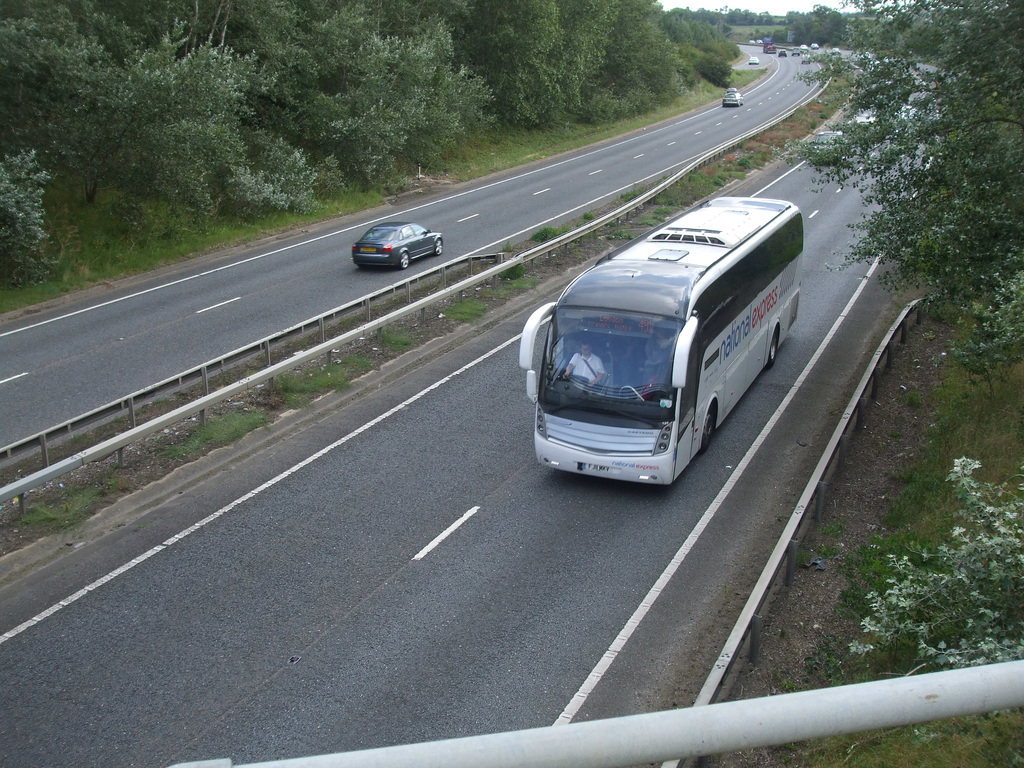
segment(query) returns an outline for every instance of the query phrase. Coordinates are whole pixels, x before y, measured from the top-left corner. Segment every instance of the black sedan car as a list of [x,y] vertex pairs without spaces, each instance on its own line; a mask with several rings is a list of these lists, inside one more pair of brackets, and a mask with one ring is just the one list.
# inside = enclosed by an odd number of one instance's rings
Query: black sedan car
[[352,246],[352,258],[355,264],[361,267],[369,265],[389,265],[404,269],[408,267],[411,260],[424,256],[441,254],[443,249],[442,235],[438,232],[432,232],[418,224],[407,222],[385,222],[373,226],[356,242]]

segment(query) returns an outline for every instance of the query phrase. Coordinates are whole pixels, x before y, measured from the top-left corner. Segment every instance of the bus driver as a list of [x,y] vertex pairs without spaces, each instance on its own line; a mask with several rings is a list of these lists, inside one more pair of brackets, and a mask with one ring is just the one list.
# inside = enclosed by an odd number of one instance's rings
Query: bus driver
[[577,370],[576,376],[587,380],[590,386],[595,386],[603,380],[606,374],[603,364],[599,357],[592,353],[592,345],[586,342],[582,342],[580,351],[573,356],[565,371],[565,376],[569,377]]

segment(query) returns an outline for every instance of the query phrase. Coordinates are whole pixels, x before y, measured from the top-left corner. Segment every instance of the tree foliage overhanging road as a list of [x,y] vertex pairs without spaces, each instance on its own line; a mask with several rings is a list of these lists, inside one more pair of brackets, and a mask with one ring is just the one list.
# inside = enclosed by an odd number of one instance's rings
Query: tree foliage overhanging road
[[1024,36],[1024,3],[1017,1],[966,0],[938,5],[927,0],[861,0],[857,5],[874,19],[855,25],[851,42],[858,55],[850,62],[833,55],[820,76],[854,72],[850,112],[860,117],[846,124],[838,141],[813,147],[809,157],[828,180],[861,184],[873,210],[861,225],[862,236],[851,254],[856,260],[879,260],[890,268],[886,278],[897,287],[925,287],[931,301],[950,307],[967,320],[971,334],[959,353],[971,372],[989,376],[1024,358],[1024,96],[1024,71],[1020,63],[1020,41]]
[[5,118],[0,138],[0,205],[10,217],[17,247],[0,258],[0,286],[33,283],[46,268],[46,263],[13,256],[30,252],[41,231],[18,214],[41,198],[41,177],[73,183],[90,205],[100,198],[129,231],[157,209],[193,220],[310,209],[315,199],[344,188],[381,186],[418,168],[428,173],[439,168],[446,152],[489,128],[499,130],[612,120],[643,113],[672,100],[703,77],[727,78],[738,49],[715,26],[694,20],[689,11],[664,12],[654,0],[362,0],[341,4],[327,0],[281,0],[271,3],[230,0],[123,0],[22,0],[0,9],[0,102]]
[[[235,0],[18,0],[0,7],[0,215],[5,247],[0,254],[0,289],[29,285],[74,271],[78,216],[102,216],[120,228],[90,237],[143,243],[203,229],[211,221],[250,220],[282,211],[304,214],[348,191],[389,188],[416,172],[441,173],[452,151],[482,137],[547,127],[600,124],[649,112],[704,82],[726,88],[739,51],[724,35],[751,14],[664,9],[654,0],[407,0],[277,0],[271,3]],[[775,22],[799,36],[841,34],[843,17],[820,6],[811,14],[791,14]],[[72,211],[55,223],[54,209]]]

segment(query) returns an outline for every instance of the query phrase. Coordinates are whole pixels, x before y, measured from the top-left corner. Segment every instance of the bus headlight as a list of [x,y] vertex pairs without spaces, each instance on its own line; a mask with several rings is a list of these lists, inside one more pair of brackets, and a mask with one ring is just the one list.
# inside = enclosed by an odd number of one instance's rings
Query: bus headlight
[[546,431],[544,415],[541,409],[537,407],[536,414],[536,428],[537,432],[541,437],[546,438]]
[[672,423],[666,423],[662,428],[659,434],[656,445],[655,454],[662,453],[668,450],[671,443]]

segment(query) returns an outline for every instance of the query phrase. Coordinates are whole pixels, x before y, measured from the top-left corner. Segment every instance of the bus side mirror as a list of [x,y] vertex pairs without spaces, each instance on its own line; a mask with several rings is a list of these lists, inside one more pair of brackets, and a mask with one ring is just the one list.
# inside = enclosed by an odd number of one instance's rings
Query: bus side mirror
[[699,322],[697,316],[691,316],[687,321],[678,337],[675,347],[672,372],[672,386],[677,389],[683,389],[686,385],[686,381],[690,351],[694,342],[698,328]]
[[537,403],[539,394],[537,375],[536,371],[532,368],[537,337],[539,330],[544,322],[548,320],[555,306],[554,301],[541,306],[531,314],[524,327],[520,342],[519,359],[519,365],[527,374],[526,388],[528,397],[532,403]]
[[519,363],[521,369],[528,372],[532,367],[536,339],[541,325],[549,318],[555,306],[554,301],[543,305],[533,312],[525,324],[520,340]]
[[532,403],[536,404],[538,400],[539,394],[536,371],[530,369],[527,373],[526,386],[528,398]]

